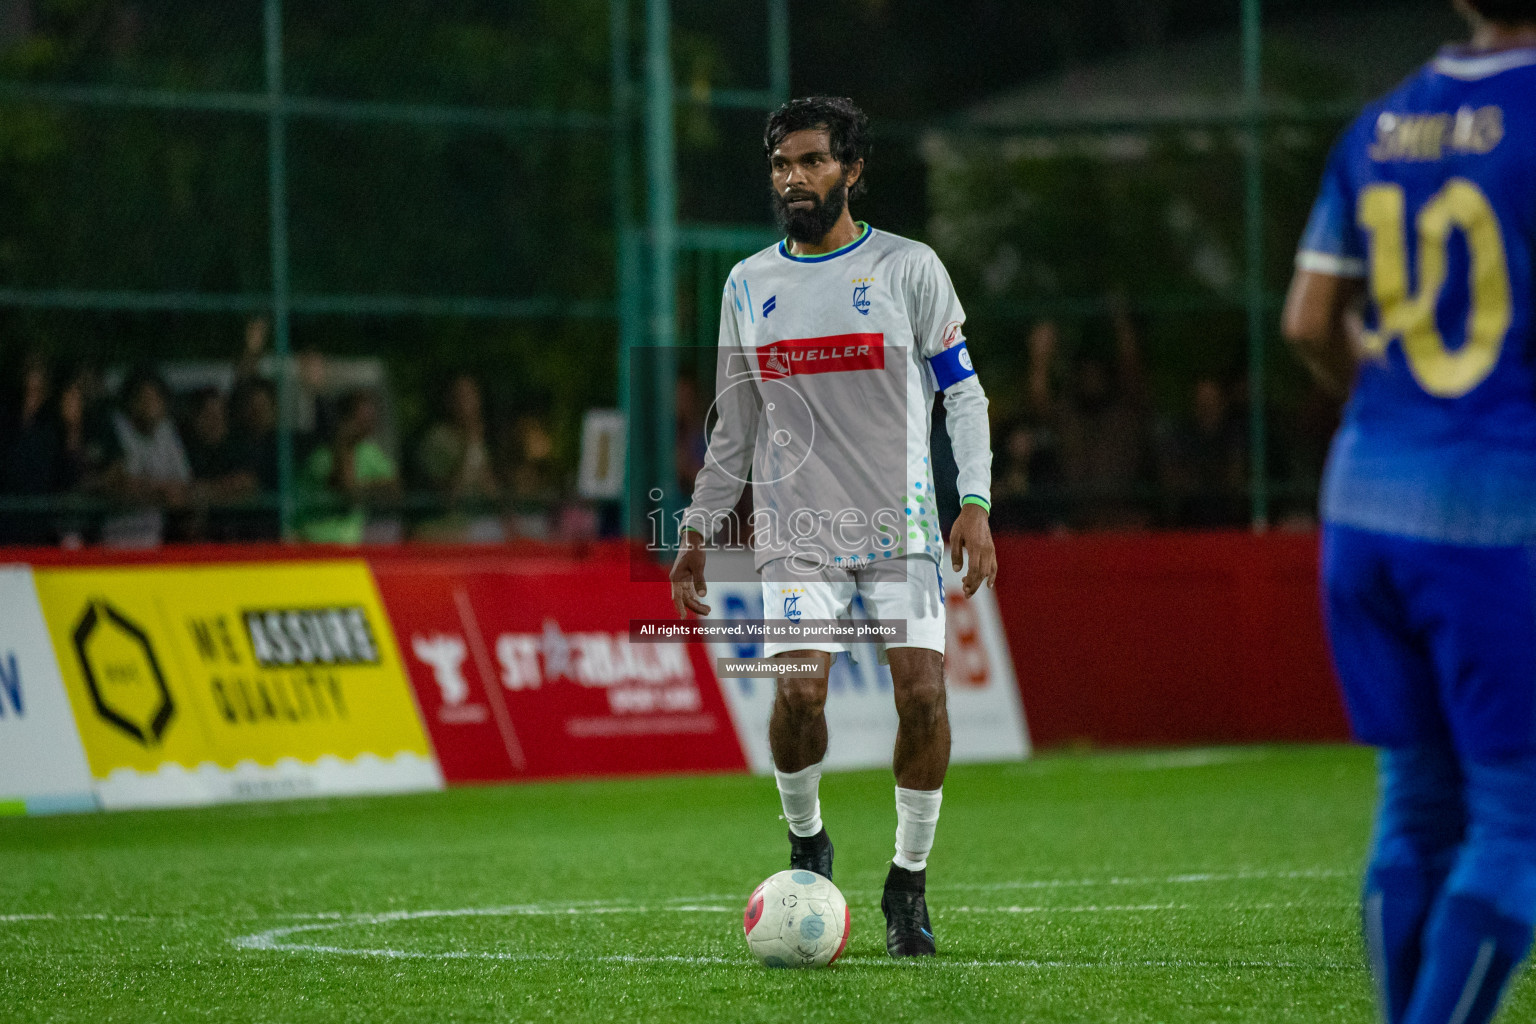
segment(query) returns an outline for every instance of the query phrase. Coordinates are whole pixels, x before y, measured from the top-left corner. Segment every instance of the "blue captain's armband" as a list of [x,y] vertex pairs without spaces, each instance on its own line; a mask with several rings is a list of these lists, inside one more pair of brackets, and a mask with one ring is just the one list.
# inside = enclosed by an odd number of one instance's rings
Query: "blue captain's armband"
[[946,349],[928,360],[936,381],[938,390],[942,391],[963,380],[977,375],[974,368],[965,343],[963,341],[957,345]]

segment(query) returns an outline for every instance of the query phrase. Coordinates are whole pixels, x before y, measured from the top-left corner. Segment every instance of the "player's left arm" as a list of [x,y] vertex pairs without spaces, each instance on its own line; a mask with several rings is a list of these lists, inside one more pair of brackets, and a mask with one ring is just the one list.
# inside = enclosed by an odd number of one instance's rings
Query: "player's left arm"
[[1298,268],[1290,287],[1282,319],[1282,332],[1298,356],[1319,383],[1337,397],[1348,396],[1356,370],[1361,322],[1358,313],[1359,300],[1363,294],[1362,279]]
[[969,598],[984,584],[995,586],[998,567],[989,521],[992,454],[988,401],[969,354],[963,332],[965,316],[949,276],[936,255],[928,250],[914,268],[912,284],[914,330],[921,357],[925,358],[944,401],[947,429],[958,468],[958,490],[962,497],[960,515],[951,528],[949,540],[953,567],[957,571],[966,570],[962,588]]
[[1358,133],[1374,124],[1374,118],[1363,117],[1336,143],[1324,173],[1320,189],[1298,249],[1296,267],[1282,317],[1282,333],[1321,386],[1343,398],[1352,387],[1358,361],[1359,341],[1363,327],[1359,310],[1369,269],[1365,240],[1355,218],[1355,188],[1352,184],[1349,155],[1359,147]]
[[966,595],[971,597],[984,582],[994,588],[999,567],[989,525],[991,449],[987,398],[978,378],[973,374],[943,391],[947,428],[959,470],[959,488],[962,498],[961,513],[951,528],[950,543],[953,567],[957,572],[969,561],[963,584]]

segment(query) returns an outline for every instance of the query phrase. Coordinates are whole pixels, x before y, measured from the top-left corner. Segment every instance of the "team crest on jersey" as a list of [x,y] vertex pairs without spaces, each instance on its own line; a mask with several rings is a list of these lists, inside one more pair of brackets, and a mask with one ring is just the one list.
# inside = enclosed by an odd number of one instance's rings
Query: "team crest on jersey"
[[784,618],[793,623],[800,623],[802,616],[798,602],[804,595],[804,590],[800,588],[783,589],[783,612]]
[[862,315],[868,316],[871,308],[871,303],[868,292],[875,281],[870,278],[853,279],[853,292],[852,307]]

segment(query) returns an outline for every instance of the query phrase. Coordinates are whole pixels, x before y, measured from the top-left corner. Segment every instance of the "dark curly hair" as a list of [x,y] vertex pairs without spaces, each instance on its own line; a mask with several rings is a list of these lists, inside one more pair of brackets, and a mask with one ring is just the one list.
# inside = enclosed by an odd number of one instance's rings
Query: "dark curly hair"
[[[846,171],[855,163],[868,157],[870,148],[868,140],[869,123],[867,117],[849,98],[840,97],[814,96],[790,100],[769,114],[764,133],[764,154],[768,157],[788,134],[807,129],[825,129],[829,133],[831,154]],[[860,196],[866,187],[862,176],[849,190],[850,197]]]
[[1536,23],[1536,0],[1467,0],[1468,6],[1472,7],[1476,12],[1491,21],[1510,24],[1519,24]]

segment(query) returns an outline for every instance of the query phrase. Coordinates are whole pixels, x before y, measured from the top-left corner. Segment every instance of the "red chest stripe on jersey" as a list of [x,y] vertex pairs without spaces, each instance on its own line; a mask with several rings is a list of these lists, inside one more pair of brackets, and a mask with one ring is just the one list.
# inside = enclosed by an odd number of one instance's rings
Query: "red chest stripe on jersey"
[[883,333],[855,333],[812,338],[781,340],[756,349],[760,370],[765,376],[782,377],[799,374],[856,371],[860,370],[883,369],[885,361]]

